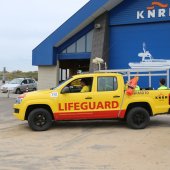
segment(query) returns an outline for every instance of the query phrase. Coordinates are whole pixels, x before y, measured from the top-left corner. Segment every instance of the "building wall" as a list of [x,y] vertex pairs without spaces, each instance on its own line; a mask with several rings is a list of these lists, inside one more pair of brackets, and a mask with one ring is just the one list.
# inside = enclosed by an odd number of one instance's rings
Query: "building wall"
[[[154,2],[151,0],[133,0],[131,1],[125,1],[120,4],[109,12],[109,22],[110,32],[109,39],[110,37],[109,52],[109,69],[119,69],[130,68],[129,63],[141,63],[141,58],[137,54],[143,52],[143,44],[146,44],[146,50],[149,51],[154,59],[161,59],[170,60],[170,16],[170,0],[162,0]],[[140,87],[147,87],[146,81],[147,82],[146,78],[140,78],[139,83]],[[159,79],[153,78],[153,87],[157,88],[159,84]]]
[[[90,72],[92,72],[99,69],[97,65],[92,63],[93,59],[97,57],[100,58],[101,58],[105,61],[104,62],[108,63],[108,50],[109,46],[108,31],[108,15],[109,14],[105,13],[99,17],[95,20],[93,36],[92,46],[92,50],[90,64]],[[104,69],[104,64],[103,65],[102,63],[101,68]],[[100,28],[97,27],[99,26]]]
[[[158,0],[158,2],[156,2],[162,6],[155,5],[153,0],[130,0],[132,1],[125,0],[116,7],[111,10],[110,13],[110,25],[120,25],[131,24],[146,23],[164,21],[170,21],[170,0]],[[151,7],[153,7],[152,11],[148,9]]]
[[44,89],[48,89],[56,86],[58,81],[58,75],[59,75],[58,73],[59,69],[58,71],[58,66],[38,66],[38,90]]

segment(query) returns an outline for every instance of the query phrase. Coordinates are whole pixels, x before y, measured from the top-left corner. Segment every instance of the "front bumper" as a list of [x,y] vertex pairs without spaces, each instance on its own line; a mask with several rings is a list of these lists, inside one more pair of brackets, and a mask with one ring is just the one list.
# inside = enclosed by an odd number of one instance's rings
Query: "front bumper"
[[2,88],[0,89],[2,93],[7,93],[8,91],[8,89],[6,88]]
[[[6,88],[2,88],[1,91],[3,93],[7,93],[8,91],[9,90]],[[9,91],[11,93],[15,93],[16,90],[14,89],[10,90]]]
[[13,108],[14,110],[13,115],[15,116],[20,120],[25,120],[25,111],[22,106],[21,104],[14,104]]

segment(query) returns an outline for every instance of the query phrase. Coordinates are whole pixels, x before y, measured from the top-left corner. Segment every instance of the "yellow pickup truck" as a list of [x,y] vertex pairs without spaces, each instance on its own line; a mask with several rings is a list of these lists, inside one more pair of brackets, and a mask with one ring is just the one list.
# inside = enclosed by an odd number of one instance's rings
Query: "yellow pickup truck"
[[[16,100],[16,104],[14,104],[14,114],[18,119],[23,120],[27,120],[29,125],[32,130],[41,131],[48,130],[51,126],[53,121],[70,120],[80,120],[115,119],[119,119],[127,121],[128,126],[134,129],[142,129],[146,127],[149,123],[151,117],[160,114],[166,114],[170,113],[170,90],[142,90],[134,91],[133,95],[127,95],[125,89],[124,79],[122,74],[116,73],[93,73],[91,74],[82,74],[76,75],[72,77],[55,88],[49,90],[45,90],[26,93],[19,96]],[[85,79],[86,85],[90,91],[82,92],[82,87],[81,83],[77,84],[74,82],[80,82]]]

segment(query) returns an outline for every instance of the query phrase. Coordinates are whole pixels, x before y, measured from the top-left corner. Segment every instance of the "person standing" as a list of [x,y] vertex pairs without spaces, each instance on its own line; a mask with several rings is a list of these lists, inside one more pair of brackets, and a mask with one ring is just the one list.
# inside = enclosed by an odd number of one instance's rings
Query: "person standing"
[[135,90],[138,91],[140,90],[140,87],[137,85],[136,84]]
[[166,81],[164,78],[161,78],[159,82],[160,86],[158,89],[159,90],[164,90],[168,89],[166,85],[165,87]]

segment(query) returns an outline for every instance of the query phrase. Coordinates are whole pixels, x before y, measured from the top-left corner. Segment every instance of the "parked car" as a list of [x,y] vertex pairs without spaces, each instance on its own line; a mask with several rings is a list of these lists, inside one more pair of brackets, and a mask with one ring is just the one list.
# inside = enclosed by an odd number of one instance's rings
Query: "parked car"
[[9,91],[13,93],[20,94],[27,91],[33,91],[37,90],[37,84],[35,80],[30,78],[18,78],[14,79],[8,83],[5,84],[1,86],[0,91],[1,89],[1,92],[5,93]]

